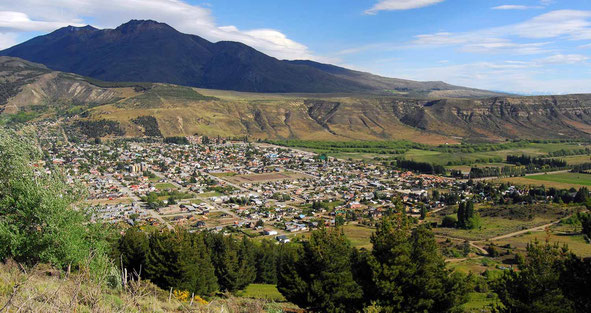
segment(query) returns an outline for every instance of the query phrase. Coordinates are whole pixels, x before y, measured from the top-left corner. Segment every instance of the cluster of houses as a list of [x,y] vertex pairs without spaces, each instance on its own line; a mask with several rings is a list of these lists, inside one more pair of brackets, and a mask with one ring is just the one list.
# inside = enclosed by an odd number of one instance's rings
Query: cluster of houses
[[[89,188],[89,199],[94,200],[95,215],[111,222],[135,225],[139,223],[168,226],[185,225],[194,229],[209,229],[219,231],[225,228],[253,229],[263,235],[277,237],[296,232],[304,232],[317,227],[319,223],[333,226],[340,215],[354,222],[378,218],[399,200],[410,214],[419,214],[422,207],[432,210],[444,206],[438,199],[430,199],[432,189],[452,188],[459,183],[455,179],[400,171],[377,164],[346,160],[318,158],[311,153],[265,144],[209,140],[209,144],[203,144],[203,139],[190,138],[189,145],[170,144],[159,141],[148,142],[123,140],[100,143],[69,143],[55,144],[55,139],[46,141],[44,148],[53,166],[64,169],[70,180],[83,183]],[[234,176],[247,177],[260,177],[262,173],[294,173],[277,178],[238,181],[229,179]],[[147,207],[146,197],[155,193],[161,204],[156,208]],[[313,208],[314,203],[324,203],[320,208]]]

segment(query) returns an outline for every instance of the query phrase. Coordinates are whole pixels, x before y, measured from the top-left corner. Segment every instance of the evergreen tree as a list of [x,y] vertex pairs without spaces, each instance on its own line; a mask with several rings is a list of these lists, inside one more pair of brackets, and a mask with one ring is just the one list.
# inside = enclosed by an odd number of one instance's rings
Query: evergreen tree
[[425,226],[420,226],[410,234],[408,223],[404,217],[396,216],[391,219],[384,219],[371,239],[373,245],[371,265],[378,305],[386,312],[449,312],[455,309],[466,300],[466,292],[463,281],[457,276],[452,274],[450,270],[446,269],[444,260],[437,248],[437,244],[431,231]]
[[391,218],[384,218],[379,225],[376,231],[371,237],[371,242],[373,246],[370,263],[373,279],[375,284],[376,296],[380,305],[390,307],[395,311],[399,309],[401,310],[404,303],[403,286],[404,279],[412,274],[412,265],[411,254],[412,248],[408,239],[409,226],[407,220],[402,216],[396,215]]
[[536,242],[528,245],[527,249],[528,255],[524,263],[519,265],[520,271],[516,272],[512,271],[505,272],[503,276],[494,287],[502,304],[495,309],[499,312],[550,313],[575,312],[574,303],[566,297],[561,289],[561,274],[564,270],[565,260],[567,256],[566,249],[553,245],[547,243],[543,245]]
[[589,237],[587,238],[591,238],[591,214],[587,213],[581,213],[578,215],[580,222],[581,220],[582,227],[582,231],[583,235]]
[[427,214],[427,210],[425,206],[423,206],[425,205],[421,206],[420,213],[420,219],[423,220],[425,219]]
[[288,299],[291,303],[307,304],[309,300],[308,295],[308,283],[304,281],[299,271],[300,258],[303,253],[303,247],[298,244],[286,244],[280,246],[278,253],[277,266],[277,287],[281,294]]
[[180,254],[179,261],[183,276],[177,287],[183,290],[187,290],[193,292],[198,295],[211,295],[218,290],[218,286],[217,279],[215,275],[215,271],[210,258],[209,252],[201,234],[197,235],[192,235],[184,231],[184,236],[178,239],[182,240],[181,245],[182,249]]
[[251,242],[246,238],[239,242],[234,237],[226,237],[220,234],[208,234],[207,239],[207,244],[211,254],[212,260],[221,290],[233,292],[244,288],[256,279],[256,270],[254,258],[254,249]]
[[575,196],[574,201],[574,202],[579,203],[584,203],[588,201],[589,197],[589,191],[587,187],[583,187],[579,189]]
[[365,303],[371,303],[371,301],[376,300],[377,290],[376,285],[373,280],[373,273],[371,268],[370,263],[372,257],[371,252],[367,251],[367,250],[363,248],[359,250],[354,249],[351,257],[351,264],[353,276],[355,281],[361,286],[363,293],[363,298]]
[[157,285],[163,289],[167,289],[171,287],[192,292],[194,292],[199,295],[210,295],[217,290],[217,284],[214,269],[211,263],[208,250],[201,236],[196,236],[184,231],[170,232],[172,231],[166,231],[162,233],[153,233],[150,238],[148,252],[146,256],[146,273],[148,278]]
[[127,230],[125,234],[119,238],[116,253],[117,257],[116,261],[121,263],[122,268],[127,270],[130,274],[136,273],[134,274],[140,275],[145,268],[145,261],[149,246],[148,243],[148,238],[146,234],[138,228],[134,227]]
[[591,312],[591,260],[589,259],[584,260],[572,254],[566,259],[562,274],[559,282],[565,296],[572,302],[576,312]]
[[280,262],[281,272],[278,283],[278,289],[289,301],[309,310],[323,312],[355,312],[360,310],[362,291],[359,285],[354,281],[351,269],[351,254],[353,250],[349,242],[340,229],[334,229],[328,230],[323,227],[311,233],[310,240],[303,244],[300,257],[292,252],[284,253]]
[[257,272],[256,283],[277,284],[277,247],[272,241],[268,240],[263,240],[257,250],[256,261],[256,268]]

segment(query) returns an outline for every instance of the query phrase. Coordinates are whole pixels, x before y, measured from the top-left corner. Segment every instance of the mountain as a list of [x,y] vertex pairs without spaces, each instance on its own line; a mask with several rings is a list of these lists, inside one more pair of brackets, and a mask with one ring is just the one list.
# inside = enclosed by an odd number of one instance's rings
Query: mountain
[[0,120],[22,112],[33,119],[61,119],[68,130],[94,135],[86,132],[97,127],[114,127],[117,131],[101,130],[100,136],[120,135],[131,136],[157,135],[168,136],[192,135],[196,133],[211,136],[237,137],[246,136],[263,139],[342,140],[409,140],[429,144],[457,143],[461,141],[476,142],[501,142],[507,139],[591,139],[591,94],[530,97],[495,97],[480,99],[431,99],[373,95],[291,94],[268,94],[204,89],[160,83],[134,83],[106,82],[74,74],[53,71],[42,65],[11,57],[0,57]]
[[90,83],[88,79],[81,76],[53,71],[43,65],[12,57],[0,56],[0,113],[13,114],[23,111],[25,112],[35,110],[45,111],[49,108],[59,107],[68,109],[75,105],[79,104],[85,107],[110,103],[120,98],[116,89],[99,87]]
[[166,24],[148,20],[133,20],[114,29],[97,29],[91,26],[79,27],[68,26],[1,51],[0,55],[16,57],[43,64],[54,70],[74,73],[106,81],[157,82],[213,89],[278,93],[375,93],[423,97],[476,97],[497,96],[502,94],[492,92],[450,85],[442,82],[420,82],[382,77],[335,66],[308,61],[292,61],[278,60],[241,43],[224,41],[213,43],[198,36],[181,33]]

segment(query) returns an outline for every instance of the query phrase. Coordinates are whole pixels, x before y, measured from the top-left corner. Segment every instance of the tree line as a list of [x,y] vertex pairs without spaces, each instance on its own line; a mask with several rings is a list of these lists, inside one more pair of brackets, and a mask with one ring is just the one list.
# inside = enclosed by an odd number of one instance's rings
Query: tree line
[[444,166],[430,163],[426,162],[420,162],[409,160],[405,160],[401,159],[396,161],[396,167],[400,169],[412,171],[427,174],[445,174],[446,171]]
[[137,228],[131,228],[117,240],[112,257],[120,262],[122,269],[150,280],[158,286],[166,290],[172,287],[178,290],[185,290],[201,296],[210,296],[219,291],[227,292],[233,292],[243,289],[251,283],[260,283],[275,284],[277,280],[276,265],[278,246],[273,242],[265,240],[257,244],[246,237],[241,238],[208,232],[192,233],[185,230],[145,232]]
[[506,160],[507,164],[512,164],[528,166],[529,165],[534,165],[538,167],[543,167],[545,166],[551,168],[563,168],[567,166],[567,161],[560,159],[552,159],[537,157],[533,157],[525,155],[518,156],[514,155],[507,155]]

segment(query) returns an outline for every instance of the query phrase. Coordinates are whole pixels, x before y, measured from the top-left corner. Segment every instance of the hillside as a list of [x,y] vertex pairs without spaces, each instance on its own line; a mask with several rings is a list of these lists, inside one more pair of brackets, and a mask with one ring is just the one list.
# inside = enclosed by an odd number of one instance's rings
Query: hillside
[[38,118],[58,116],[72,118],[66,123],[75,124],[79,121],[111,120],[122,130],[113,133],[129,136],[159,135],[168,136],[201,134],[211,136],[237,137],[242,136],[264,139],[345,140],[396,140],[403,139],[430,144],[456,143],[462,141],[503,141],[507,139],[552,139],[591,138],[591,95],[540,96],[536,97],[500,97],[481,99],[461,99],[449,98],[434,100],[392,96],[381,96],[333,94],[267,94],[201,89],[167,84],[125,83],[104,82],[75,75],[50,70],[41,65],[9,57],[0,57],[0,63],[5,97],[0,109],[5,115],[28,111]]
[[107,81],[141,81],[165,83],[213,89],[259,92],[356,93],[374,93],[441,97],[442,93],[459,97],[479,97],[501,95],[497,93],[455,86],[440,82],[420,82],[382,77],[335,66],[308,61],[282,61],[266,55],[242,43],[225,41],[213,43],[194,35],[184,34],[165,24],[147,20],[133,20],[114,29],[100,30],[90,26],[80,27],[64,27],[46,35],[40,36],[0,52],[0,55],[11,56],[43,64],[54,70],[74,73]]

